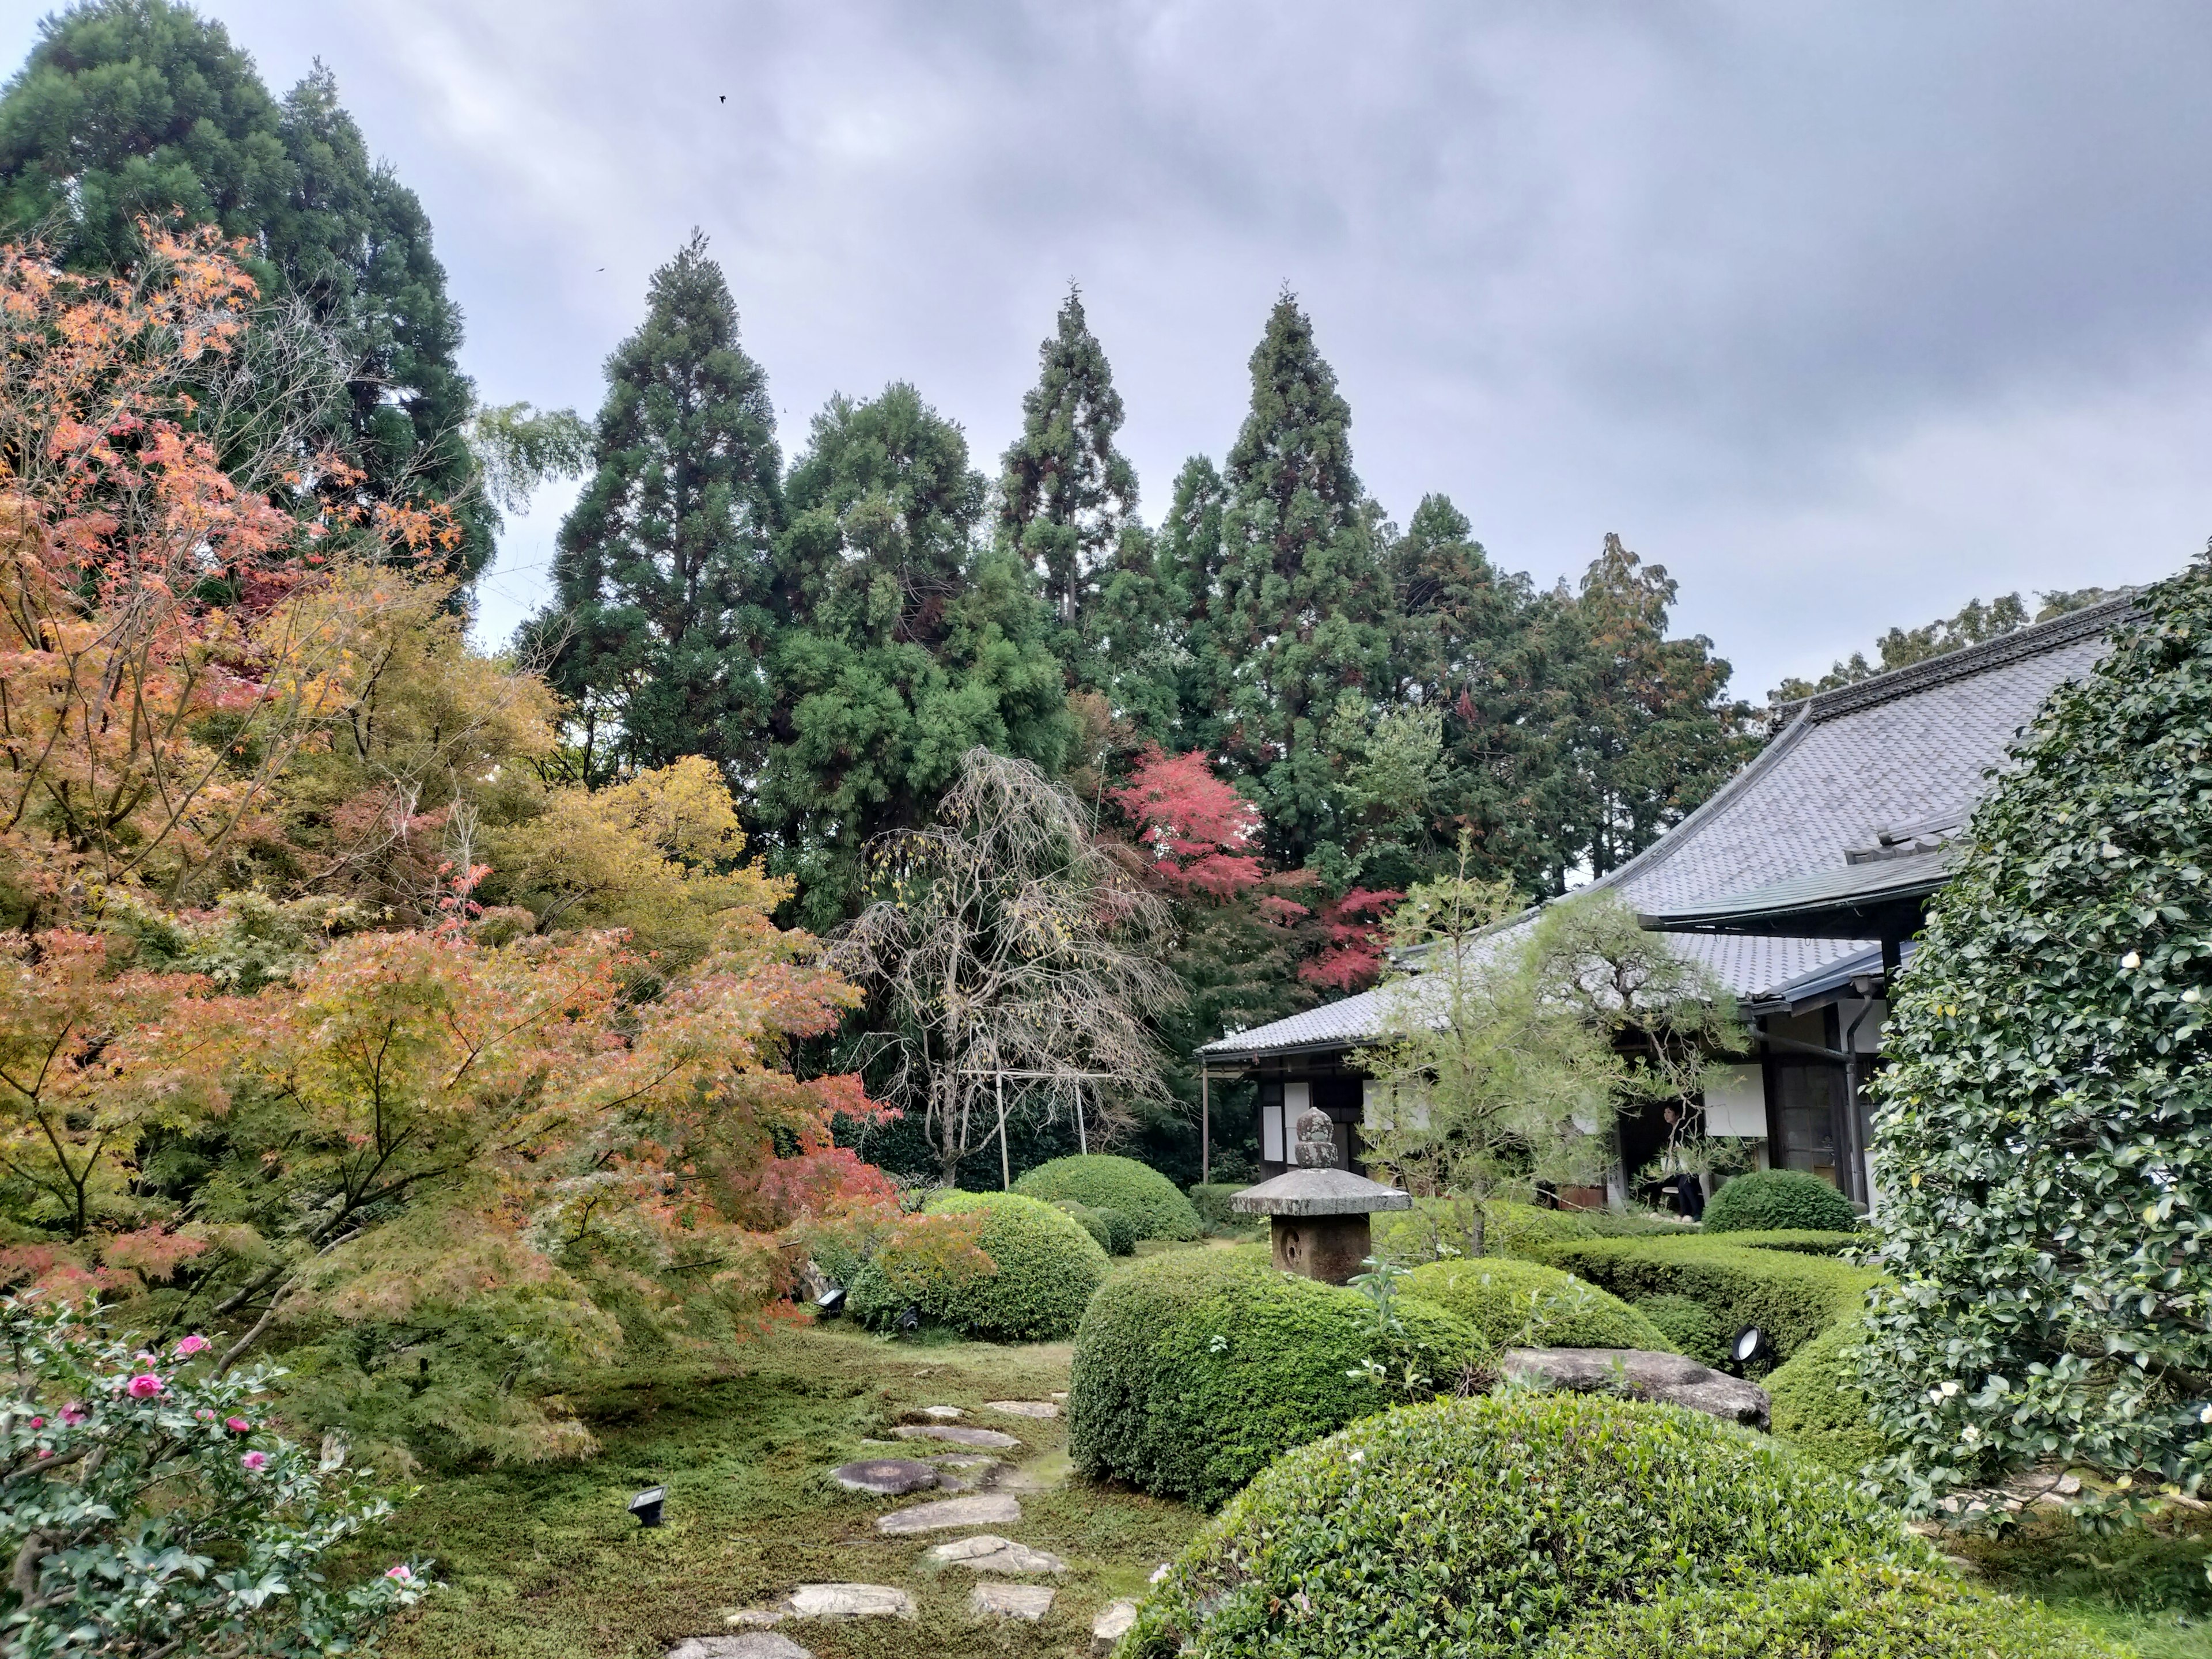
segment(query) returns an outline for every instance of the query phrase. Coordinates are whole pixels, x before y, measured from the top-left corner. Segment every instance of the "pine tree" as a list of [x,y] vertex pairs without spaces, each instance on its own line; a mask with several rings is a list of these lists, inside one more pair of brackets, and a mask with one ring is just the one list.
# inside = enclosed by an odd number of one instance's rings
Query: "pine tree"
[[386,167],[373,163],[360,130],[338,103],[335,79],[320,65],[279,104],[222,26],[168,0],[96,0],[47,19],[27,63],[0,94],[0,233],[43,235],[73,269],[118,269],[141,257],[138,220],[178,213],[251,244],[248,264],[268,292],[296,294],[335,334],[351,361],[351,383],[337,424],[374,497],[393,501],[433,497],[457,503],[464,521],[461,571],[472,578],[490,558],[495,514],[471,490],[476,467],[459,432],[473,405],[473,387],[456,365],[462,331],[420,202]]
[[[1213,673],[1223,676],[1229,721],[1225,749],[1260,789],[1273,851],[1285,864],[1341,865],[1340,770],[1322,748],[1323,732],[1348,696],[1358,706],[1383,689],[1388,674],[1387,599],[1374,555],[1375,512],[1351,465],[1350,411],[1294,298],[1286,293],[1275,306],[1251,362],[1252,404],[1224,473],[1229,498],[1223,520],[1221,626],[1207,644]],[[1330,869],[1335,885],[1349,884],[1349,872]]]
[[1004,454],[998,505],[1000,533],[1038,575],[1074,672],[1085,600],[1094,573],[1119,544],[1123,528],[1133,518],[1138,495],[1134,471],[1114,445],[1125,413],[1102,346],[1088,328],[1079,291],[1073,286],[1058,314],[1055,335],[1040,346],[1040,381],[1024,396],[1022,434]]
[[1103,692],[1139,743],[1152,742],[1168,750],[1218,750],[1228,672],[1213,641],[1218,630],[1218,582],[1224,495],[1220,475],[1205,456],[1188,459],[1176,481],[1170,511],[1157,533],[1133,521],[1124,527],[1121,544],[1097,579],[1097,598],[1086,619],[1078,684]]
[[650,280],[646,321],[610,357],[594,440],[595,472],[559,532],[552,606],[526,629],[555,684],[575,704],[584,732],[586,774],[592,780],[659,767],[693,754],[711,757],[736,787],[757,774],[765,757],[770,717],[766,664],[775,626],[773,538],[781,526],[780,458],[764,372],[740,347],[736,306],[699,231]]
[[1059,769],[1072,730],[1060,668],[1050,648],[1050,619],[1026,570],[1010,550],[977,543],[988,491],[959,428],[928,407],[912,386],[896,383],[871,403],[836,397],[813,422],[811,445],[787,481],[789,526],[778,547],[779,583],[785,628],[773,658],[774,741],[758,792],[758,809],[778,869],[801,880],[800,911],[809,926],[825,927],[854,912],[865,893],[864,849],[875,835],[926,823],[970,747],[1036,762],[1049,774]]

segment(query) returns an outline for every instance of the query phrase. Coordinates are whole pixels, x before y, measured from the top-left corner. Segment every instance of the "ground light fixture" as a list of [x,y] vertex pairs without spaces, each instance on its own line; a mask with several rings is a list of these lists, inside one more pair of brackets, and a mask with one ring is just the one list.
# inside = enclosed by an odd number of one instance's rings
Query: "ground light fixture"
[[843,1309],[847,1295],[846,1288],[833,1285],[820,1294],[814,1301],[819,1316],[825,1318],[836,1318]]
[[1734,1337],[1730,1351],[1733,1360],[1739,1367],[1747,1365],[1770,1352],[1771,1345],[1765,1333],[1759,1327],[1753,1325],[1743,1328]]
[[656,1486],[639,1492],[629,1503],[629,1509],[644,1528],[659,1528],[663,1524],[662,1510],[665,1497],[665,1486]]

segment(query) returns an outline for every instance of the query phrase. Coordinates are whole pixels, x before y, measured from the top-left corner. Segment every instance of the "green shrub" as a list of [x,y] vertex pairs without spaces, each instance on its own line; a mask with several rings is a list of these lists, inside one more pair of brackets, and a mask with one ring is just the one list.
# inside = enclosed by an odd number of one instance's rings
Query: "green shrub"
[[1642,1208],[1566,1212],[1579,1220],[1593,1237],[1609,1238],[1656,1237],[1695,1237],[1699,1231],[1698,1224],[1672,1215]]
[[1073,1334],[1087,1303],[1106,1275],[1107,1255],[1073,1218],[1038,1200],[1012,1194],[947,1192],[933,1198],[925,1207],[933,1213],[981,1213],[983,1219],[975,1243],[997,1267],[990,1277],[933,1279],[905,1290],[894,1286],[879,1261],[869,1261],[848,1288],[847,1310],[863,1322],[879,1328],[891,1326],[909,1305],[925,1319],[978,1338],[999,1340],[1054,1340]]
[[1577,1395],[1541,1395],[1517,1391],[1395,1409],[1280,1458],[1200,1533],[1146,1601],[1121,1650],[1123,1659],[1164,1659],[1181,1651],[1219,1659],[1293,1654],[1364,1659],[1504,1659],[1583,1618],[1695,1581],[1747,1583],[1850,1560],[1932,1566],[1931,1553],[1853,1487],[1752,1434],[1692,1412]]
[[1728,1336],[1749,1325],[1759,1326],[1774,1346],[1773,1359],[1752,1368],[1753,1374],[1783,1362],[1839,1318],[1856,1315],[1879,1278],[1874,1272],[1831,1259],[1784,1251],[1741,1248],[1720,1237],[1688,1237],[1597,1241],[1565,1245],[1549,1252],[1551,1261],[1636,1305],[1662,1293],[1687,1297],[1705,1305]]
[[1401,1291],[1464,1317],[1492,1347],[1524,1346],[1673,1350],[1674,1346],[1652,1322],[1604,1291],[1548,1266],[1510,1258],[1487,1256],[1468,1261],[1435,1262],[1414,1269],[1402,1280]]
[[1780,1250],[1813,1255],[1840,1256],[1852,1248],[1871,1244],[1873,1237],[1866,1232],[1841,1232],[1800,1229],[1729,1231],[1716,1237],[1732,1247]]
[[1407,1397],[1407,1367],[1417,1375],[1413,1392],[1454,1385],[1484,1348],[1463,1319],[1409,1298],[1398,1301],[1399,1331],[1381,1328],[1375,1307],[1358,1292],[1276,1272],[1256,1249],[1178,1252],[1145,1261],[1118,1273],[1091,1301],[1076,1335],[1069,1400],[1069,1449],[1079,1469],[1092,1480],[1115,1476],[1149,1492],[1211,1507],[1229,1496],[1279,1455]]
[[[1376,1253],[1404,1266],[1474,1256],[1469,1200],[1422,1196],[1407,1211],[1382,1212],[1372,1224]],[[1482,1205],[1485,1224],[1481,1255],[1539,1260],[1547,1246],[1598,1237],[1583,1212],[1558,1211],[1508,1200],[1491,1200]]]
[[1109,1207],[1101,1207],[1093,1212],[1106,1229],[1108,1235],[1107,1249],[1111,1256],[1127,1256],[1133,1254],[1139,1236],[1136,1227],[1128,1216],[1120,1210]]
[[1112,1233],[1102,1212],[1072,1200],[1054,1201],[1053,1207],[1070,1216],[1090,1234],[1097,1244],[1110,1255],[1115,1254],[1112,1248]]
[[1721,1322],[1705,1304],[1686,1296],[1667,1293],[1647,1297],[1632,1306],[1666,1335],[1671,1346],[1709,1366],[1718,1367],[1726,1360],[1728,1340],[1734,1332],[1723,1329]]
[[1768,1170],[1736,1176],[1722,1186],[1707,1206],[1701,1224],[1705,1232],[1790,1230],[1848,1232],[1856,1229],[1859,1217],[1850,1203],[1834,1186],[1808,1173],[1787,1170]]
[[1134,1159],[1104,1154],[1089,1154],[1056,1158],[1026,1172],[1014,1184],[1015,1192],[1045,1200],[1073,1199],[1093,1207],[1117,1209],[1134,1224],[1139,1237],[1194,1241],[1202,1236],[1203,1227],[1191,1201],[1163,1175]]
[[1194,1183],[1187,1189],[1190,1203],[1205,1227],[1216,1230],[1233,1230],[1262,1224],[1265,1218],[1242,1214],[1231,1209],[1229,1201],[1235,1194],[1247,1189],[1246,1183]]
[[1746,1585],[1695,1588],[1585,1622],[1554,1637],[1536,1651],[1544,1659],[2124,1659],[2124,1651],[2033,1602],[1979,1594],[1947,1577],[1885,1565],[1850,1565]]
[[1873,1423],[1871,1405],[1858,1388],[1845,1351],[1864,1338],[1864,1327],[1861,1320],[1840,1319],[1808,1343],[1765,1380],[1770,1395],[1773,1433],[1801,1453],[1840,1473],[1856,1476],[1868,1465],[1893,1452]]

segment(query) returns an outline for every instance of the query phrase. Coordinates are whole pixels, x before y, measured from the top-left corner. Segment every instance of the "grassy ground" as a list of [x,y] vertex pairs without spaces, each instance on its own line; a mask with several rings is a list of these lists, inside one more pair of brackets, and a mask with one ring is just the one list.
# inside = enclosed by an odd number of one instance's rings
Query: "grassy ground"
[[2144,1659],[2212,1659],[2212,1582],[2208,1582],[2207,1565],[2212,1559],[2212,1526],[2199,1519],[2185,1525],[2168,1522],[2102,1539],[2084,1536],[2069,1519],[2045,1516],[2000,1537],[1947,1541],[1945,1546],[1972,1562],[1980,1580],[1994,1589],[2035,1596],[2116,1640],[2126,1642]]
[[[892,1345],[841,1325],[782,1330],[764,1340],[743,1375],[667,1376],[607,1391],[583,1403],[605,1450],[588,1465],[501,1471],[427,1483],[374,1545],[382,1557],[415,1550],[435,1557],[448,1589],[428,1597],[393,1634],[386,1650],[406,1659],[657,1659],[685,1636],[726,1633],[726,1612],[769,1602],[799,1582],[858,1581],[903,1586],[917,1597],[919,1620],[808,1621],[793,1632],[819,1659],[890,1659],[890,1656],[1044,1656],[1088,1652],[1090,1620],[1110,1599],[1140,1593],[1153,1566],[1176,1553],[1204,1518],[1180,1505],[1074,1483],[1021,1497],[1022,1522],[988,1529],[1061,1555],[1071,1565],[1042,1623],[971,1622],[965,1604],[973,1577],[963,1569],[932,1575],[920,1565],[927,1546],[968,1532],[895,1540],[875,1534],[875,1516],[921,1498],[877,1500],[836,1489],[825,1473],[841,1462],[896,1452],[860,1443],[930,1404],[967,1408],[966,1423],[1018,1435],[1025,1450],[1000,1454],[1048,1478],[1065,1472],[1065,1423],[1000,1417],[981,1409],[987,1399],[1042,1399],[1066,1387],[1066,1346]],[[642,1530],[625,1512],[632,1494],[655,1483],[668,1486],[665,1527]]]

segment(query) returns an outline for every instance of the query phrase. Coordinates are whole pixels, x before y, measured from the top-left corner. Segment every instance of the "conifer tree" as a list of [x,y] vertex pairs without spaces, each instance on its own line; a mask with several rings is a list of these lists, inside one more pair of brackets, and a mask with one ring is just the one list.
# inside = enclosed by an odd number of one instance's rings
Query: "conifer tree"
[[1088,327],[1079,291],[1073,285],[1057,318],[1056,332],[1040,347],[1040,380],[1024,397],[1022,434],[1004,454],[998,505],[1000,533],[1037,574],[1069,658],[1075,659],[1085,603],[1094,574],[1119,544],[1123,526],[1134,517],[1138,489],[1133,469],[1114,445],[1125,413],[1102,345]]
[[773,538],[781,524],[780,460],[764,372],[740,347],[736,307],[702,234],[698,231],[650,280],[646,320],[607,361],[608,392],[594,431],[595,472],[559,532],[552,606],[529,625],[525,636],[550,663],[550,678],[575,705],[584,732],[586,773],[593,781],[701,755],[714,760],[736,787],[757,774],[767,750],[770,696],[765,667],[775,626]]
[[1157,534],[1136,522],[1125,526],[1121,545],[1097,580],[1097,599],[1086,623],[1079,684],[1103,691],[1137,739],[1171,750],[1218,750],[1223,730],[1221,702],[1228,682],[1227,665],[1217,644],[1224,485],[1210,459],[1194,455],[1178,475],[1169,513]]
[[335,78],[320,64],[279,103],[222,26],[168,0],[96,0],[47,19],[27,63],[0,94],[0,233],[44,235],[73,269],[122,269],[141,257],[138,221],[176,213],[251,244],[247,264],[267,293],[296,295],[337,337],[351,362],[344,406],[331,416],[373,497],[394,501],[439,499],[458,506],[465,537],[458,560],[471,578],[489,561],[495,514],[471,492],[476,465],[461,435],[475,393],[456,363],[463,331],[419,199],[370,155],[361,130],[339,104]]
[[1304,865],[1323,854],[1340,830],[1339,771],[1322,747],[1322,733],[1348,695],[1356,705],[1382,689],[1388,674],[1387,600],[1374,555],[1374,512],[1352,466],[1349,409],[1293,295],[1283,295],[1250,361],[1253,403],[1224,471],[1229,500],[1223,520],[1221,626],[1210,647],[1225,679],[1229,754],[1259,787],[1274,853],[1285,864]]
[[870,403],[836,396],[813,422],[811,444],[787,481],[789,527],[778,545],[779,586],[785,626],[773,663],[774,739],[757,802],[779,869],[801,879],[800,910],[811,926],[826,927],[853,913],[866,892],[861,849],[878,833],[924,824],[974,746],[1058,770],[1072,730],[1060,668],[1050,648],[1050,617],[1015,553],[977,540],[988,490],[959,428],[926,404],[912,386],[895,384]]

